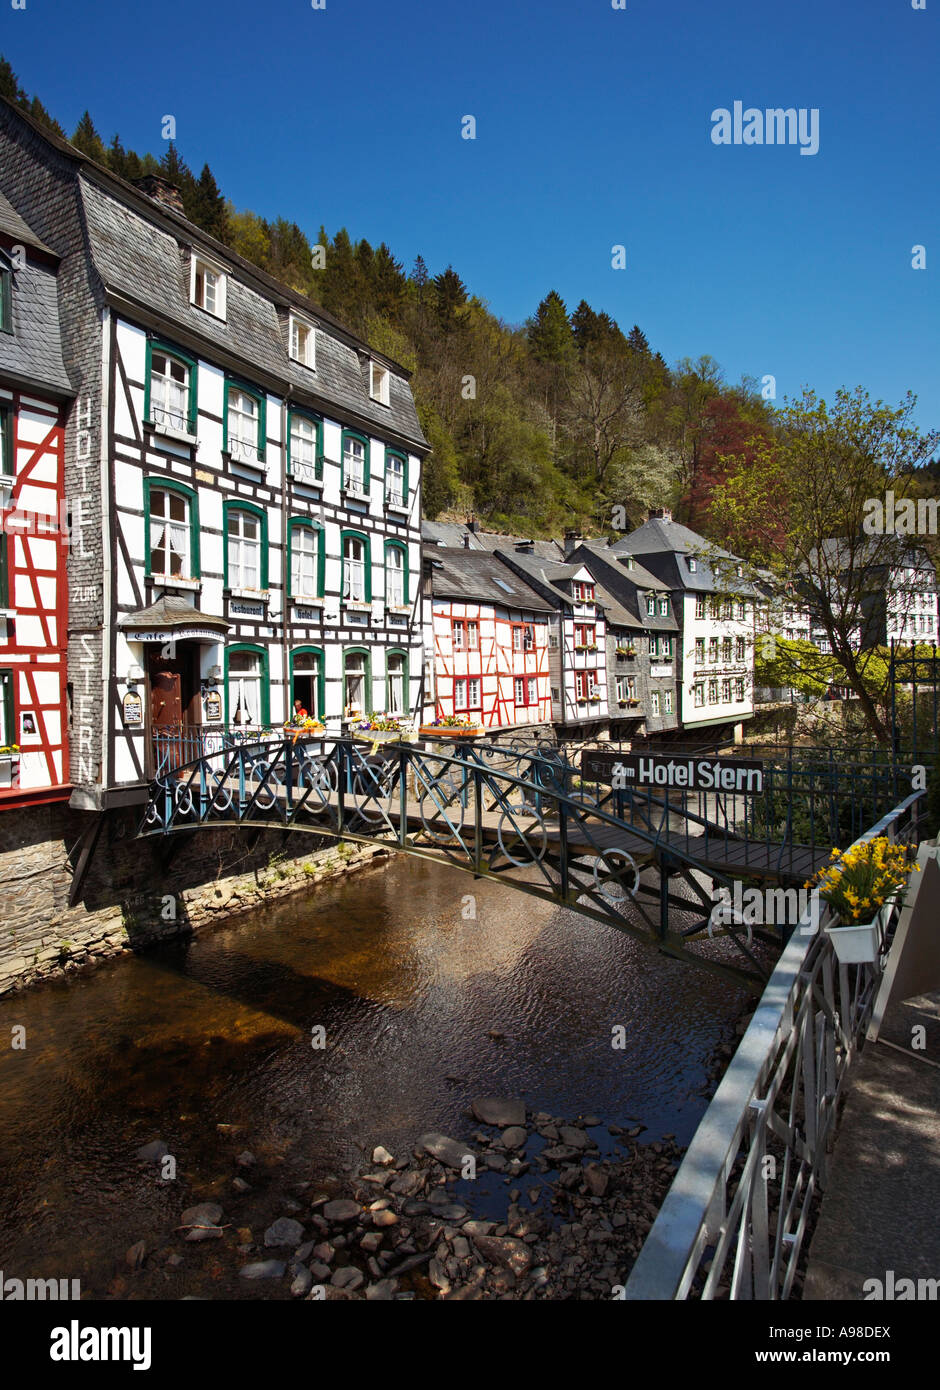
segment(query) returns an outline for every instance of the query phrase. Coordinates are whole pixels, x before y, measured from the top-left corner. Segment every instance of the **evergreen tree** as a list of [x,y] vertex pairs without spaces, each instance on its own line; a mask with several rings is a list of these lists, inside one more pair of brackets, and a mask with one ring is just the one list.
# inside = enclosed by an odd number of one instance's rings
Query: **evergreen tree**
[[208,164],[205,163],[194,190],[194,221],[207,232],[221,241],[228,243],[230,234],[226,204]]
[[82,116],[71,139],[71,143],[84,154],[95,161],[103,164],[107,164],[107,154],[104,144],[93,123],[90,113],[86,110]]
[[636,353],[645,357],[650,356],[650,346],[647,337],[635,323],[627,338],[628,346]]
[[527,335],[530,351],[537,362],[544,364],[562,365],[572,360],[575,354],[575,342],[565,303],[553,289],[540,303],[534,317],[529,323]]
[[0,95],[16,105],[25,107],[27,100],[27,96],[20,84],[8,60],[0,54]]
[[457,324],[457,312],[467,301],[467,289],[450,264],[446,270],[434,278],[433,283],[436,299],[436,307],[438,324],[445,336],[453,332]]

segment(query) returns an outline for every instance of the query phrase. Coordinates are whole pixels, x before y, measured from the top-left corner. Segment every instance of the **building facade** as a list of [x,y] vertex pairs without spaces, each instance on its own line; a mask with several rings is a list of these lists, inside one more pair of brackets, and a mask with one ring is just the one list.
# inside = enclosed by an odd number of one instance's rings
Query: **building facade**
[[64,429],[72,387],[63,362],[57,291],[58,257],[0,194],[0,809],[69,798],[70,793],[66,654],[68,641],[67,561],[69,537],[64,481]]
[[183,217],[173,189],[156,179],[128,185],[2,102],[0,109],[0,190],[60,258],[59,282],[64,362],[80,386],[65,423],[65,482],[72,522],[69,669],[74,691],[70,776],[73,806],[96,811],[142,799],[162,737],[211,729],[264,730],[285,722],[296,699],[338,734],[354,716],[374,710],[418,714],[422,679],[420,493],[421,463],[427,451],[404,370],[363,343],[323,311],[208,237]]

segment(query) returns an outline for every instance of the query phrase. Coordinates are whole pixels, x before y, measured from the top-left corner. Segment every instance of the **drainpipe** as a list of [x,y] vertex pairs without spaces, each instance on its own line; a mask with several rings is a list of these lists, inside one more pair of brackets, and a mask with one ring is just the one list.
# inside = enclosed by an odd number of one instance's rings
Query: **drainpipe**
[[285,720],[289,717],[292,708],[290,680],[288,621],[289,601],[288,521],[289,517],[288,495],[289,477],[287,465],[288,457],[288,418],[290,391],[289,386],[281,401],[281,459],[282,477],[281,500],[282,574],[282,659],[284,698],[285,702],[284,716]]

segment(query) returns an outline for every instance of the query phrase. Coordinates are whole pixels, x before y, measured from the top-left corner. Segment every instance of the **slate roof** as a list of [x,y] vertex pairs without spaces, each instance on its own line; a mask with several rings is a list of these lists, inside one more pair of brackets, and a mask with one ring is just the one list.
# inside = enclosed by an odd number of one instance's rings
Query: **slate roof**
[[578,564],[565,564],[522,553],[512,549],[506,548],[495,552],[498,559],[541,587],[541,591],[547,595],[555,608],[572,605],[572,596],[562,585],[574,578],[583,567]]
[[421,523],[421,533],[423,542],[429,546],[437,546],[453,548],[464,547],[464,538],[470,535],[471,543],[470,548],[479,550],[483,548],[472,544],[475,538],[464,523],[439,522],[423,519]]
[[649,592],[669,595],[670,587],[637,562],[628,570],[623,562],[626,556],[599,542],[583,542],[571,557],[580,560],[594,576],[597,593],[610,592],[629,617],[629,625],[645,629],[674,632],[679,628],[674,612],[667,616],[647,614],[644,595]]
[[427,545],[459,547],[493,553],[498,550],[514,551],[518,544],[532,545],[534,555],[555,562],[564,560],[564,547],[556,540],[537,540],[500,533],[472,530],[467,523],[430,521],[425,519],[422,523],[422,538]]
[[182,625],[216,629],[223,634],[229,630],[230,625],[224,618],[198,610],[182,596],[174,594],[164,594],[153,604],[122,616],[117,627],[137,630],[152,628],[158,630]]
[[17,242],[32,246],[50,254],[55,254],[38,236],[20,215],[6,197],[0,192],[0,232],[10,236]]
[[[380,435],[393,431],[424,451],[427,447],[406,378],[390,370],[388,407],[375,402],[369,395],[367,346],[360,348],[333,335],[324,312],[304,297],[280,285],[274,293],[264,294],[239,271],[245,263],[179,216],[153,203],[153,216],[146,216],[102,186],[83,169],[80,185],[92,259],[105,288],[167,320],[169,335],[173,325],[212,346],[243,361],[247,377],[259,370],[278,383],[287,383],[312,402],[337,408],[341,414],[352,411]],[[228,268],[224,322],[190,303],[190,249],[193,245]],[[291,307],[321,326],[316,335],[315,372],[296,362],[288,356],[287,319]]]
[[[54,267],[38,263],[27,255],[25,267],[12,269],[12,333],[0,332],[0,373],[9,381],[36,389],[47,388],[57,395],[71,396],[73,389],[64,364],[58,306],[56,275]],[[19,218],[31,244],[41,245],[37,238],[31,236],[25,223]],[[9,266],[10,262],[0,253],[0,264]]]
[[[74,167],[91,260],[109,295],[141,309],[172,337],[173,327],[179,329],[180,346],[191,346],[190,338],[209,359],[216,348],[224,366],[235,360],[245,378],[276,392],[291,386],[298,399],[383,435],[400,438],[423,455],[429,448],[418,420],[405,369],[384,354],[374,351],[331,314],[305,296],[278,281],[194,225],[181,214],[159,203],[38,123],[6,99],[0,98],[7,110],[48,145],[66,156]],[[193,247],[227,269],[226,322],[189,304],[190,251]],[[293,361],[288,355],[287,320],[291,307],[317,324],[315,372]],[[369,395],[368,360],[372,356],[390,368],[389,406],[373,401]]]
[[473,539],[484,549],[491,551],[502,550],[525,554],[525,552],[516,552],[516,548],[519,544],[532,546],[532,553],[535,557],[554,562],[563,562],[565,558],[563,545],[554,540],[533,540],[527,537],[506,535],[483,531],[479,531],[473,534]]
[[[679,522],[657,517],[648,520],[627,536],[614,543],[611,549],[617,553],[641,556],[646,568],[658,575],[670,588],[694,592],[727,592],[729,580],[718,577],[708,557],[716,561],[723,560],[732,565],[739,563],[739,559]],[[734,586],[736,591],[743,594],[753,593],[752,586],[743,580]],[[694,571],[689,568],[690,557],[697,563]]]
[[434,598],[443,597],[474,602],[482,601],[510,608],[540,613],[552,612],[554,607],[518,576],[509,570],[494,556],[486,552],[467,550],[461,546],[456,548],[441,547],[429,552],[432,563],[432,590]]

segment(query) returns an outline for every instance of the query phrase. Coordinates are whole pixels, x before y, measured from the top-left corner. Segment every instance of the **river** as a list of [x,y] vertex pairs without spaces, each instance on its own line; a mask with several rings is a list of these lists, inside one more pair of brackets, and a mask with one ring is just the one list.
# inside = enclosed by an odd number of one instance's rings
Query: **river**
[[[137,1240],[164,1251],[185,1206],[217,1199],[242,1239],[257,1241],[267,1222],[290,1211],[298,1183],[322,1185],[367,1163],[375,1143],[405,1154],[419,1134],[433,1128],[463,1139],[475,1129],[468,1102],[480,1094],[522,1095],[530,1108],[568,1117],[593,1112],[609,1124],[643,1123],[647,1140],[671,1133],[686,1144],[706,1106],[706,1067],[746,1000],[742,988],[668,958],[614,930],[502,886],[436,864],[401,857],[283,901],[193,938],[113,961],[0,1002],[0,1038],[24,1025],[27,1047],[0,1049],[0,1264],[4,1277],[79,1277],[84,1295],[96,1298],[265,1297],[288,1295],[237,1280],[238,1257],[225,1257],[217,1241],[185,1246],[185,1262],[171,1271],[159,1255],[134,1274],[123,1257]],[[178,1162],[175,1181],[135,1158],[139,1146],[163,1139]],[[231,1181],[241,1171],[252,1191],[236,1198]],[[240,1171],[234,1160],[247,1149],[257,1163]],[[626,1047],[612,1047],[612,1029],[625,1027]]]

